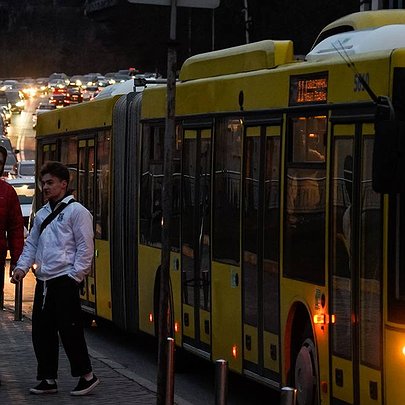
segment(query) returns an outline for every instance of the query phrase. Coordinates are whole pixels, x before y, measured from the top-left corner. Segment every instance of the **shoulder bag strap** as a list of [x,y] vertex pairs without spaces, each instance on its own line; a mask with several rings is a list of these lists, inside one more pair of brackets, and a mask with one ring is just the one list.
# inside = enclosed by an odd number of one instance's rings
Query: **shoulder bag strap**
[[75,199],[71,199],[68,203],[61,203],[58,208],[51,212],[44,220],[41,225],[39,235],[41,235],[43,231],[46,227],[50,223],[58,216],[60,212],[62,212],[65,207],[70,204],[77,201]]

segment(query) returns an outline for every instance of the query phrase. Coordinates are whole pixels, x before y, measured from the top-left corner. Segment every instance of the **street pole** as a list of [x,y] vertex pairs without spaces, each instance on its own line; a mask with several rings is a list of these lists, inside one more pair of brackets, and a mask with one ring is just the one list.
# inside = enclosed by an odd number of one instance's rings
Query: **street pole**
[[170,225],[172,210],[172,187],[173,183],[172,172],[172,159],[175,136],[175,113],[176,69],[176,49],[175,45],[176,37],[176,26],[177,0],[171,0],[170,35],[168,49],[167,88],[167,108],[166,123],[164,139],[164,172],[162,196],[162,218],[163,222],[162,231],[162,243],[159,304],[159,325],[158,358],[157,395],[157,405],[164,405],[166,400],[167,380],[167,355],[168,345],[167,341],[168,335],[169,313],[168,302],[169,298],[170,254],[171,249],[170,242]]
[[246,44],[249,44],[250,42],[249,36],[249,32],[251,21],[249,17],[248,8],[248,0],[244,0],[244,6],[242,10],[242,11],[244,15],[245,28],[245,32]]

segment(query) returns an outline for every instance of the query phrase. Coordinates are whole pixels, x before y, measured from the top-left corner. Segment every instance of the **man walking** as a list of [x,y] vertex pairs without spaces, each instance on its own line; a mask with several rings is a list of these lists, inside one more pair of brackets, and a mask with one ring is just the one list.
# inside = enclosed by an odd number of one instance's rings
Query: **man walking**
[[99,379],[93,374],[83,330],[79,290],[79,285],[90,271],[94,252],[92,216],[87,209],[68,194],[69,172],[66,166],[58,162],[48,162],[41,168],[40,177],[44,197],[47,202],[37,213],[34,223],[21,255],[14,270],[11,282],[16,283],[20,282],[35,262],[36,266],[35,274],[37,279],[35,293],[32,320],[32,336],[34,349],[38,363],[37,378],[40,382],[36,387],[29,389],[32,394],[57,393],[58,350],[59,346],[58,332],[70,363],[72,376],[80,378],[78,384],[69,394],[77,396],[87,394],[99,384]]

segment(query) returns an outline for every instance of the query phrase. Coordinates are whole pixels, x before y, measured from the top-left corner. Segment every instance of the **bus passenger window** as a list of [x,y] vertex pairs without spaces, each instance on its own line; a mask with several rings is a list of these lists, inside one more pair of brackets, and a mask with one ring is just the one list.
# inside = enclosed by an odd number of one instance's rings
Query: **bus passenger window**
[[325,162],[326,138],[326,116],[316,116],[314,117],[299,117],[293,119],[293,133],[294,133],[292,145],[292,162]]
[[284,272],[285,276],[320,284],[324,284],[325,239],[326,179],[325,155],[326,151],[326,116],[294,117],[290,120],[290,130],[288,135],[289,157],[287,164],[286,177],[284,251]]
[[221,121],[217,130],[217,134],[215,142],[214,193],[213,248],[213,258],[219,261],[234,264],[240,263],[240,209],[241,187],[241,154],[243,126],[241,119],[230,119]]
[[142,154],[141,181],[140,217],[140,242],[146,244],[160,247],[161,242],[162,201],[161,197],[163,177],[164,135],[164,127],[157,127],[145,126],[143,131]]

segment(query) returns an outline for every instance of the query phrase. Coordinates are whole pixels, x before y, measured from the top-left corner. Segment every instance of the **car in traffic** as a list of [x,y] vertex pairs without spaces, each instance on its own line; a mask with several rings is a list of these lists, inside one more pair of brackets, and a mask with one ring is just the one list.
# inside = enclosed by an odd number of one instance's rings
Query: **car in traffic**
[[13,149],[11,143],[10,139],[3,135],[0,135],[0,145],[4,147],[7,151],[8,152],[7,157],[5,164],[3,173],[3,177],[11,177],[15,176],[15,166],[17,162],[16,153],[19,153],[19,151]]
[[33,201],[35,193],[35,179],[14,178],[10,178],[6,180],[6,181],[13,186],[17,194],[20,204],[23,217],[24,218],[25,236],[27,236],[29,227],[28,226],[29,221],[31,214]]
[[82,97],[83,101],[89,101],[96,97],[100,90],[98,86],[87,86],[82,92]]
[[79,103],[83,101],[82,92],[80,86],[72,85],[68,85],[65,100],[65,105],[70,105]]
[[12,90],[10,91],[6,91],[6,96],[7,100],[11,107],[11,112],[20,114],[24,109],[25,104],[25,100],[23,95],[21,91],[16,90]]
[[33,114],[32,117],[32,124],[33,128],[36,128],[37,120],[38,115],[55,109],[57,105],[43,102],[40,103],[39,103],[37,108]]
[[54,105],[57,108],[63,107],[65,105],[65,101],[67,92],[66,87],[57,87],[53,88],[52,92],[49,96],[49,103]]
[[17,80],[7,79],[8,80],[4,80],[2,84],[2,90],[15,90],[19,88],[19,83]]
[[28,180],[35,180],[35,160],[19,160],[15,166],[15,174],[17,178],[20,178]]
[[6,125],[10,125],[11,123],[11,117],[12,115],[11,110],[9,104],[1,105],[0,106],[0,113],[4,118]]

